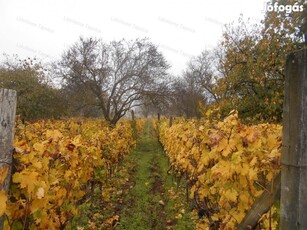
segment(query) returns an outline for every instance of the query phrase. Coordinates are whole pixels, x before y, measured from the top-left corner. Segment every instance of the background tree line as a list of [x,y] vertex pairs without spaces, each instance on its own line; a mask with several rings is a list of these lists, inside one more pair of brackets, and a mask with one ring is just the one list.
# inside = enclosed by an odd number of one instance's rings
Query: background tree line
[[279,4],[292,5],[296,2],[304,5],[304,12],[266,12],[264,20],[257,24],[253,24],[240,17],[237,22],[225,26],[224,32],[221,40],[215,49],[202,51],[199,56],[193,57],[179,76],[172,76],[168,73],[169,65],[159,48],[148,39],[138,39],[130,41],[122,40],[107,43],[100,39],[88,38],[81,38],[69,48],[63,52],[61,59],[49,65],[43,64],[37,60],[29,58],[24,60],[8,57],[0,64],[0,87],[14,89],[18,91],[18,105],[17,112],[23,119],[30,120],[44,118],[56,118],[64,116],[93,116],[102,117],[113,125],[133,108],[145,116],[153,115],[157,113],[190,117],[200,117],[205,109],[218,109],[221,116],[226,115],[231,109],[237,109],[242,119],[248,122],[280,122],[282,118],[283,92],[285,73],[284,68],[287,54],[305,46],[307,26],[306,4],[304,1],[278,0]]

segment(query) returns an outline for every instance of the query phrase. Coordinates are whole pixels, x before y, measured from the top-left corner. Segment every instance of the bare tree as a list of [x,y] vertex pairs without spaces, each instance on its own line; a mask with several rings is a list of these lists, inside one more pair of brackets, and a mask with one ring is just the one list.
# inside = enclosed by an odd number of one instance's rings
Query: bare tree
[[192,75],[187,75],[187,72],[184,72],[182,78],[178,78],[173,84],[173,96],[171,105],[171,109],[173,114],[181,116],[183,115],[189,118],[192,117],[200,117],[199,103],[206,103],[206,100],[204,96],[202,87],[196,80],[196,78]]
[[172,102],[172,90],[171,90],[174,79],[172,75],[168,75],[168,77],[164,79],[161,83],[156,85],[156,87],[153,91],[152,93],[147,93],[145,97],[142,99],[143,103],[140,110],[145,117],[150,116],[154,116],[158,114],[169,114],[170,105]]
[[208,51],[203,51],[200,55],[191,59],[185,72],[184,71],[185,78],[190,79],[194,79],[195,83],[195,84],[199,84],[199,87],[201,87],[203,91],[204,96],[209,100],[215,99],[213,100],[217,101],[218,99],[216,94],[214,91],[214,83],[215,79],[214,76],[214,71],[215,61],[213,55]]
[[217,101],[218,99],[214,91],[214,83],[215,79],[214,71],[215,59],[209,51],[203,51],[200,55],[195,57],[191,59],[182,75],[173,83],[172,88],[172,96],[173,98],[170,109],[174,114],[179,115],[184,115],[188,117],[200,117],[201,115],[199,109],[199,103],[205,104],[211,101]]
[[75,87],[85,87],[94,95],[97,105],[102,111],[104,118],[112,124],[114,124],[130,110],[134,107],[141,105],[143,98],[150,95],[152,96],[157,94],[167,75],[166,71],[169,67],[163,56],[157,49],[158,48],[146,39],[138,39],[134,41],[114,41],[110,43],[105,43],[100,40],[91,38],[86,39],[80,38],[78,42],[71,47],[64,53],[60,62],[58,63],[60,76],[62,76],[66,86]]

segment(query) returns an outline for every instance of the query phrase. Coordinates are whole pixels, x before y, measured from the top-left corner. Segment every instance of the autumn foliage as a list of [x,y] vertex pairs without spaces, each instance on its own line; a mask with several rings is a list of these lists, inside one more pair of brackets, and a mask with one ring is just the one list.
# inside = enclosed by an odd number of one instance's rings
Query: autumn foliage
[[[232,111],[223,121],[215,121],[211,119],[195,120],[185,120],[177,118],[170,128],[167,118],[158,123],[158,127],[160,139],[169,158],[172,170],[177,175],[186,176],[190,189],[189,197],[195,201],[199,210],[205,215],[197,225],[197,229],[234,229],[240,223],[255,200],[255,198],[261,195],[265,187],[280,170],[280,165],[279,161],[280,157],[282,128],[280,125],[264,124],[249,126],[241,124],[236,111]],[[264,216],[261,221],[261,226],[266,227],[271,220],[276,227],[278,221]],[[271,212],[275,213],[276,209]]]
[[31,124],[24,125],[20,122],[17,126],[15,138],[14,171],[12,178],[12,184],[7,198],[4,194],[0,193],[1,212],[7,217],[5,226],[10,229],[63,229],[70,220],[79,212],[78,207],[86,198],[90,198],[95,185],[105,183],[112,174],[124,155],[128,154],[131,148],[135,143],[129,121],[119,122],[114,129],[104,124],[99,120],[81,120],[70,119],[65,121],[41,121]]

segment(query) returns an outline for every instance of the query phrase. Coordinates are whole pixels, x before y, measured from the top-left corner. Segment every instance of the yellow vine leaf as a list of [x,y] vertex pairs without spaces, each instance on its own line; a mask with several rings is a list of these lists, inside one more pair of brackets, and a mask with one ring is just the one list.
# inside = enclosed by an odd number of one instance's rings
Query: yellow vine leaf
[[255,158],[254,156],[250,163],[250,166],[255,166],[258,160],[256,155]]
[[34,213],[38,211],[39,210],[44,209],[42,208],[46,207],[46,200],[42,199],[34,199],[31,204],[30,211],[31,209],[31,213]]
[[72,172],[71,170],[67,170],[65,173],[64,177],[65,179],[69,179],[73,173]]
[[248,175],[250,167],[249,164],[245,163],[243,163],[241,169],[240,170],[240,174],[244,176],[247,175]]
[[56,196],[56,197],[59,201],[60,200],[64,197],[66,196],[67,192],[65,188],[61,188],[57,191]]
[[0,215],[1,217],[4,213],[6,209],[6,208],[7,197],[4,191],[2,189],[0,192]]
[[18,173],[18,172],[13,175],[13,182],[16,183],[20,183],[20,188],[26,188],[27,186],[27,190],[29,194],[34,191],[35,186],[37,182],[38,173],[37,172],[33,172],[25,171],[26,172]]
[[249,174],[248,175],[250,180],[257,180],[258,178],[257,173],[258,173],[256,168],[250,168],[249,170]]
[[37,158],[35,158],[32,160],[32,164],[35,168],[39,169],[42,169],[43,166],[41,160]]
[[40,155],[44,153],[45,149],[45,146],[41,143],[35,143],[33,146],[34,150],[36,150]]
[[249,202],[249,196],[248,192],[244,191],[242,192],[240,192],[239,199],[243,202],[241,203],[248,204]]
[[226,190],[225,195],[224,193],[225,198],[229,200],[230,201],[235,202],[237,201],[238,193],[237,191],[233,189],[228,189],[230,190]]
[[2,185],[7,175],[9,168],[7,167],[2,167],[4,168],[0,168],[0,185]]
[[64,136],[62,134],[59,130],[47,130],[46,132],[46,136],[48,139],[52,139],[53,141],[57,141]]

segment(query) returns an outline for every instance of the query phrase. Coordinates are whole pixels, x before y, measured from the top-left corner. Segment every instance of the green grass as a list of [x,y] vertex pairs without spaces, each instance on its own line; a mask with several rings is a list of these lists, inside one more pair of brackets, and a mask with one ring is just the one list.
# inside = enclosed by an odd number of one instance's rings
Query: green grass
[[[137,147],[131,155],[136,164],[136,172],[134,176],[135,186],[130,191],[126,198],[125,210],[123,210],[120,220],[116,225],[116,229],[143,229],[194,229],[194,225],[191,219],[192,215],[185,201],[184,187],[180,187],[179,195],[175,197],[170,197],[168,191],[171,190],[176,191],[176,185],[174,184],[171,176],[166,173],[169,168],[168,160],[160,144],[150,121],[146,125],[142,137],[137,144]],[[181,218],[175,218],[179,213],[183,214]],[[186,213],[181,213],[182,209],[186,210]]]
[[[161,169],[161,175],[163,178],[164,185],[166,192],[170,189],[177,191],[178,197],[169,197],[167,192],[165,197],[166,201],[165,212],[166,212],[168,220],[172,220],[173,224],[171,227],[171,229],[185,230],[194,229],[194,223],[190,220],[196,215],[191,212],[191,208],[186,202],[185,186],[185,182],[186,181],[182,180],[178,187],[174,182],[172,176],[167,173],[170,166],[167,157],[164,152],[162,148],[160,147],[159,165]],[[174,222],[174,217],[180,213],[182,216],[182,218],[178,219],[175,218],[176,222]],[[185,209],[185,213],[181,213],[181,209]],[[180,207],[181,208],[176,208],[176,205]]]
[[138,142],[137,147],[132,153],[131,156],[134,160],[137,166],[137,170],[134,176],[135,185],[125,199],[127,208],[122,213],[120,222],[117,224],[116,229],[151,229],[152,223],[152,215],[151,208],[152,198],[150,194],[151,189],[151,185],[153,181],[149,167],[151,163],[153,155],[153,140],[150,136],[150,128],[149,124],[147,124],[144,131],[142,139]]

